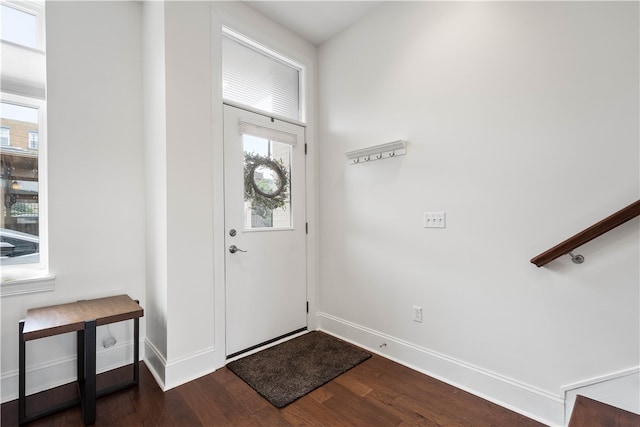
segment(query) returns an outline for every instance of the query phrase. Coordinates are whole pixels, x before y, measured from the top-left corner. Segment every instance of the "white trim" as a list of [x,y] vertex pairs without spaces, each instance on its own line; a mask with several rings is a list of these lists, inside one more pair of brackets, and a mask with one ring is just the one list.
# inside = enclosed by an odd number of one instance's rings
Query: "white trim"
[[146,338],[145,338],[144,342],[145,356],[144,360],[147,367],[162,390],[165,390],[165,373],[166,359],[153,343]]
[[570,391],[577,389],[612,380],[631,375],[635,374],[640,372],[640,366],[638,366],[615,372],[601,376],[592,378],[578,382],[574,383],[561,387],[562,393],[565,394]]
[[[47,146],[46,101],[40,99],[6,93],[2,92],[0,96],[0,101],[11,104],[38,109],[38,116],[39,147],[38,152],[38,195],[39,215],[39,263],[30,264],[8,265],[2,267],[2,282],[0,296],[53,290],[55,286],[55,276],[49,272],[48,231],[48,169],[47,165],[48,153]],[[11,286],[7,288],[12,290],[4,291],[6,286]]]
[[154,345],[149,340],[145,340],[146,355],[145,362],[150,371],[163,391],[166,391],[211,373],[215,371],[218,367],[216,363],[217,354],[213,347],[210,347],[192,354],[170,361],[168,361]]
[[239,130],[241,134],[275,141],[293,146],[298,145],[297,136],[295,133],[287,132],[268,126],[263,123],[253,123],[251,120],[243,119],[239,123]]
[[561,426],[564,420],[564,401],[563,397],[490,371],[402,340],[319,311],[317,318],[319,329],[425,374],[528,417],[551,426]]
[[225,105],[233,107],[269,118],[271,118],[291,124],[298,126],[305,127],[308,125],[304,122],[299,121],[280,115],[262,110],[243,104],[229,100],[223,99],[222,105]]
[[222,29],[222,35],[242,44],[264,55],[271,57],[300,72],[304,67],[299,63],[281,54],[281,53],[238,32],[223,24]]
[[168,362],[165,368],[165,391],[214,372],[216,369],[215,361],[216,353],[213,347],[210,347],[195,353]]
[[4,297],[24,294],[53,291],[55,288],[55,276],[46,273],[41,276],[35,277],[31,276],[35,271],[29,271],[30,277],[22,278],[11,280],[4,280],[0,286],[0,297]]
[[224,111],[222,84],[222,19],[219,15],[216,6],[211,6],[211,62],[213,84],[211,97],[212,101],[212,137],[213,171],[212,175],[213,183],[213,210],[214,214],[213,235],[213,241],[214,251],[213,255],[214,273],[214,345],[218,351],[214,366],[221,367],[225,365],[226,347],[226,289],[225,285],[226,269],[225,260],[226,260],[224,204],[224,144],[223,129]]

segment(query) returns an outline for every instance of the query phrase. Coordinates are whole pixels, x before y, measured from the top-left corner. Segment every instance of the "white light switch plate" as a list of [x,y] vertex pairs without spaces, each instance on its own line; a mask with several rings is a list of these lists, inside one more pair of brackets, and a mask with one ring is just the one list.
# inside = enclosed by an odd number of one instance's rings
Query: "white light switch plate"
[[446,228],[446,216],[444,211],[440,211],[436,212],[424,212],[424,228]]

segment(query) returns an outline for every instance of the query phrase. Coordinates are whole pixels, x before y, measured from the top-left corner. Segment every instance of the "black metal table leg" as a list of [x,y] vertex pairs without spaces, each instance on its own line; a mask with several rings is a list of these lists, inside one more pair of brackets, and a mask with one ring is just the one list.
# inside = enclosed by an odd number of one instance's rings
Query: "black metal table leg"
[[139,318],[134,318],[134,332],[133,355],[133,370],[134,374],[133,379],[133,385],[137,385],[139,382]]
[[85,335],[84,330],[77,330],[77,361],[76,359],[77,365],[77,380],[79,386],[85,378],[85,366],[84,362],[85,348]]
[[25,368],[26,370],[25,355],[25,342],[23,333],[25,321],[20,319],[19,324],[19,424],[23,424],[26,419],[26,375]]
[[80,383],[81,400],[83,413],[84,425],[94,424],[96,417],[96,320],[85,321],[84,339],[83,342],[84,351],[82,357],[84,360],[84,368],[83,379]]

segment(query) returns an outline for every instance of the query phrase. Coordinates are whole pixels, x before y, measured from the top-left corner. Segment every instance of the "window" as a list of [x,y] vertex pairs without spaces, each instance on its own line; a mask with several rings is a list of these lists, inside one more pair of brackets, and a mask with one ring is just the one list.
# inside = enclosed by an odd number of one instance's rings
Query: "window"
[[302,67],[294,62],[275,52],[250,40],[243,36],[225,28],[223,32],[222,51],[223,99],[295,120],[302,120],[300,94]]
[[4,128],[13,130],[13,144],[4,146],[0,152],[3,204],[0,232],[0,241],[2,245],[2,256],[0,260],[2,267],[21,264],[40,264],[39,238],[40,234],[39,219],[39,181],[40,161],[39,150],[32,149],[32,135],[36,135],[36,142],[41,120],[40,103],[36,100],[3,95],[3,100],[0,104],[0,123]]
[[28,134],[29,139],[28,148],[30,149],[37,150],[38,148],[38,132],[36,131],[29,131]]
[[0,145],[3,146],[9,146],[10,144],[10,128],[8,127],[4,126],[0,127]]
[[1,5],[0,10],[2,24],[0,34],[0,39],[22,46],[35,49],[41,48],[39,26],[39,15],[37,10],[30,10],[23,5],[17,2],[6,2]]
[[46,182],[42,178],[46,176],[46,114],[45,83],[46,79],[44,43],[44,2],[32,1],[3,1],[0,5],[1,25],[0,34],[2,66],[0,70],[1,87],[0,96],[0,175],[1,179],[0,192],[3,202],[0,218],[0,269],[2,273],[1,295],[39,291],[53,288],[53,279],[48,274]]

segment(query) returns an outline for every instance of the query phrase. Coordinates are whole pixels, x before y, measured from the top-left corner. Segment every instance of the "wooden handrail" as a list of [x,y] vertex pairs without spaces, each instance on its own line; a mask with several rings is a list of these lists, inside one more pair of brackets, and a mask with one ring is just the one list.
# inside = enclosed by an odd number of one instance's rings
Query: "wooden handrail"
[[578,233],[564,241],[531,259],[530,262],[539,267],[543,266],[561,256],[567,254],[576,248],[582,245],[624,223],[640,215],[640,199],[597,223]]

